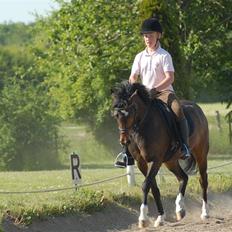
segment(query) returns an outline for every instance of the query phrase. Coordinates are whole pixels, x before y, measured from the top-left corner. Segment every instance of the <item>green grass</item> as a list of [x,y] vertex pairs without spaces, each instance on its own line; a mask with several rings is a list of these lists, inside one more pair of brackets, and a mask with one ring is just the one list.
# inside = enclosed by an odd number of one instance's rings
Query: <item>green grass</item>
[[[140,202],[142,194],[141,189],[141,185],[144,179],[141,174],[137,174],[136,177],[137,186],[133,187],[128,186],[126,177],[81,188],[76,191],[74,189],[69,190],[45,193],[21,194],[10,194],[4,195],[0,194],[0,210],[2,214],[8,211],[15,218],[23,223],[29,223],[36,218],[42,218],[53,215],[76,214],[85,212],[90,213],[101,209],[108,201],[112,204],[116,203],[127,205],[136,202]],[[70,170],[63,170],[61,171],[47,171],[25,172],[4,172],[0,173],[0,191],[27,191],[48,189],[72,187],[71,175]],[[226,192],[232,190],[232,181],[231,177],[232,173],[231,165],[209,171],[209,190],[215,192]],[[107,168],[109,169],[88,169],[86,168],[82,170],[82,184],[87,184],[113,177],[125,174],[125,169]],[[163,167],[163,173],[165,174],[161,180],[158,178],[161,193],[163,197],[174,197],[178,191],[178,182],[174,176]],[[190,196],[200,198],[200,186],[198,180],[198,176],[191,176],[189,182],[186,193]],[[223,163],[217,160],[213,160],[209,162],[209,167],[216,167]]]
[[[42,218],[51,215],[60,215],[72,213],[92,212],[101,209],[107,203],[117,203],[126,205],[133,204],[140,201],[142,192],[140,187],[143,180],[142,175],[136,175],[137,186],[131,188],[128,187],[126,177],[120,178],[112,181],[78,189],[77,191],[73,190],[60,191],[47,193],[21,194],[16,195],[12,194],[4,195],[0,194],[0,211],[2,215],[8,211],[15,218],[25,223],[29,223],[36,218]],[[93,135],[87,127],[68,124],[61,126],[60,132],[67,138],[68,142],[67,152],[60,154],[62,164],[68,168],[70,163],[69,156],[74,151],[80,155],[83,181],[83,185],[101,180],[120,175],[125,174],[125,170],[113,168],[113,165],[116,155],[94,139]],[[224,105],[216,103],[214,104],[200,104],[209,121],[210,137],[209,172],[209,190],[215,192],[226,192],[232,190],[232,172],[231,165],[210,169],[231,161],[232,147],[228,139],[228,126],[224,117],[227,111]],[[70,187],[72,186],[70,170],[53,171],[19,172],[4,172],[0,173],[0,191],[26,191]],[[178,183],[173,175],[166,175],[167,170],[163,168],[164,177],[159,182],[161,193],[163,197],[173,197],[177,194],[178,188]],[[191,176],[187,189],[187,195],[198,198],[201,191],[197,176]],[[221,132],[217,129],[215,109],[219,111],[221,116],[221,124],[222,128]]]
[[[64,136],[68,144],[66,151],[60,154],[61,163],[65,167],[69,167],[70,163],[69,156],[73,151],[80,155],[82,165],[95,168],[98,166],[99,168],[108,167],[112,164],[116,156],[117,152],[119,152],[121,148],[118,145],[118,151],[111,150],[99,142],[95,139],[91,129],[86,126],[82,125],[70,124],[67,123],[62,125],[60,129],[60,133]],[[231,109],[226,109],[226,104],[216,103],[198,103],[203,110],[207,117],[209,124],[210,146],[210,156],[223,156],[229,158],[228,154],[231,154],[232,150],[232,144],[229,143],[229,131],[228,124],[225,118],[226,113]],[[215,110],[220,112],[221,130],[220,132],[217,125],[216,115]],[[118,143],[118,137],[112,137],[112,141],[116,144]]]
[[97,165],[99,164],[103,166],[109,164],[107,163],[111,163],[114,158],[114,155],[111,150],[105,148],[104,144],[99,143],[96,139],[95,139],[93,134],[87,126],[83,125],[68,124],[64,124],[60,129],[60,133],[64,136],[64,138],[67,142],[67,144],[66,153],[64,153],[60,154],[62,164],[67,167],[70,165],[70,155],[72,152],[76,152],[80,157],[81,161],[82,164],[91,166],[92,165]]
[[[210,150],[210,155],[216,156],[225,155],[225,153],[229,159],[229,156],[227,155],[232,153],[232,144],[230,144],[229,137],[229,127],[227,119],[225,118],[226,114],[232,109],[226,109],[226,104],[218,103],[206,103],[208,104],[199,103],[200,106],[206,115],[207,119],[208,119],[209,129]],[[218,121],[216,115],[216,111],[218,111],[220,116],[220,125],[219,127]]]
[[225,116],[231,109],[231,108],[229,109],[225,107],[228,106],[224,103],[199,103],[199,105],[207,116],[214,116],[216,115],[216,111],[220,111],[218,112],[222,115],[220,116]]

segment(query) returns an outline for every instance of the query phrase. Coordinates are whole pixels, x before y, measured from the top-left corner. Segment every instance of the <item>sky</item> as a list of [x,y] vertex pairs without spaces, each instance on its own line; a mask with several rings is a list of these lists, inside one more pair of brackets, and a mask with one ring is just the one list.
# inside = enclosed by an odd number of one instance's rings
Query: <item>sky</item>
[[0,23],[11,22],[20,22],[29,23],[35,21],[35,17],[32,13],[36,13],[43,16],[47,16],[53,9],[58,9],[58,4],[53,0],[0,0]]

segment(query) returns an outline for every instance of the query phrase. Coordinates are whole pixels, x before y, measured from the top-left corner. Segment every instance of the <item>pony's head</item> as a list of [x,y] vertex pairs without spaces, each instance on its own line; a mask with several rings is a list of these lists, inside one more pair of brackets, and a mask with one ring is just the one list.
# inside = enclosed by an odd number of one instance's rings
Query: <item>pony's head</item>
[[120,142],[122,145],[126,145],[130,142],[129,137],[129,133],[130,129],[132,129],[136,122],[137,116],[139,112],[141,104],[141,103],[147,105],[149,104],[151,100],[150,100],[148,91],[147,90],[142,84],[138,83],[131,84],[127,81],[124,81],[118,84],[117,84],[115,88],[111,91],[113,101],[112,108],[113,108],[112,112],[112,116],[116,119],[118,126],[120,134]]

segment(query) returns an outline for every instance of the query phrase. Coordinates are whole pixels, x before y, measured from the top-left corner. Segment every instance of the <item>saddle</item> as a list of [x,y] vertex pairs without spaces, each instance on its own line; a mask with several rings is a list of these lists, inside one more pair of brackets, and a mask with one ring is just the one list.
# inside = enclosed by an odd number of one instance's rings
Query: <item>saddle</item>
[[[163,117],[165,120],[168,127],[168,131],[169,135],[172,139],[172,142],[166,152],[164,162],[169,160],[172,156],[172,155],[176,153],[176,152],[180,147],[182,142],[178,124],[176,116],[172,110],[166,103],[159,99],[155,99],[153,100],[154,104],[153,103],[154,107],[158,108],[163,116]],[[183,105],[182,104],[182,108],[185,116],[188,123],[189,131],[189,135],[190,137],[194,130],[194,123],[192,119],[190,114],[187,109],[188,108]]]

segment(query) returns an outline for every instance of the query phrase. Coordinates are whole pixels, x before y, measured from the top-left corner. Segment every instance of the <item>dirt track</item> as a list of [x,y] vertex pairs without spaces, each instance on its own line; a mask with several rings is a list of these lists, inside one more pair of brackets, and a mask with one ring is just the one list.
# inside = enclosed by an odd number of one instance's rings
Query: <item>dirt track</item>
[[232,194],[231,193],[224,195],[209,195],[210,212],[211,216],[207,221],[203,222],[200,220],[201,206],[200,202],[196,201],[197,200],[186,199],[186,205],[187,215],[183,220],[177,223],[174,218],[175,207],[173,199],[172,200],[168,199],[164,200],[164,207],[166,211],[167,220],[164,226],[155,229],[153,226],[155,212],[154,207],[149,206],[150,214],[150,226],[145,229],[138,229],[137,224],[139,204],[130,209],[115,205],[111,205],[105,208],[103,211],[95,213],[92,215],[76,215],[64,217],[56,217],[47,219],[47,220],[35,222],[27,228],[20,228],[8,221],[3,221],[3,227],[5,232],[114,232],[119,231],[124,232],[139,231],[141,232],[150,231],[186,232],[232,232]]

